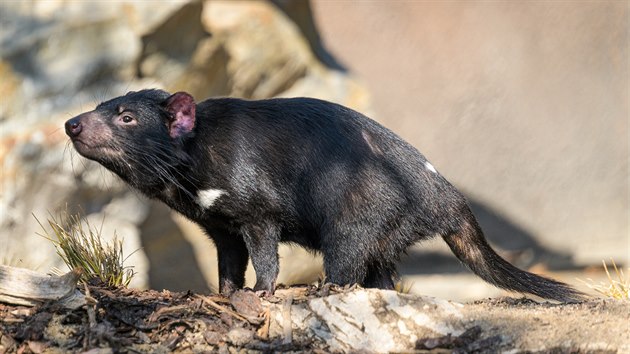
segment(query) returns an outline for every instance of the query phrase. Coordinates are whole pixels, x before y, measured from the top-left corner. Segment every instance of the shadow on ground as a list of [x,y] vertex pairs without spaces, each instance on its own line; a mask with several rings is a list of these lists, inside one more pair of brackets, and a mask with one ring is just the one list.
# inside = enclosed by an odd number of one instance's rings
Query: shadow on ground
[[[497,252],[511,263],[521,268],[528,268],[539,263],[549,270],[567,270],[576,268],[571,255],[546,248],[537,241],[534,236],[497,212],[479,202],[469,199],[469,203],[473,212],[482,228],[487,239]],[[399,268],[402,275],[469,273],[468,269],[459,262],[446,246],[439,250],[425,249],[420,245],[409,250],[408,254],[402,258]]]

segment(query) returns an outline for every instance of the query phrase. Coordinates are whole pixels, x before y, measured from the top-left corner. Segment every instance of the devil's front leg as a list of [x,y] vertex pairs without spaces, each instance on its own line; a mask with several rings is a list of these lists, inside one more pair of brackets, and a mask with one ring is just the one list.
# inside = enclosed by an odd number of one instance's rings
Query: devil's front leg
[[256,283],[254,289],[257,293],[264,295],[271,295],[275,290],[275,284],[279,269],[278,254],[278,246],[280,238],[280,228],[272,222],[261,222],[255,225],[246,225],[241,228],[241,232],[244,241],[249,253],[256,275]]
[[245,273],[247,265],[249,253],[245,243],[241,235],[223,230],[213,230],[208,232],[214,241],[217,251],[218,258],[219,288],[220,293],[227,296],[235,291],[244,287],[245,277]]

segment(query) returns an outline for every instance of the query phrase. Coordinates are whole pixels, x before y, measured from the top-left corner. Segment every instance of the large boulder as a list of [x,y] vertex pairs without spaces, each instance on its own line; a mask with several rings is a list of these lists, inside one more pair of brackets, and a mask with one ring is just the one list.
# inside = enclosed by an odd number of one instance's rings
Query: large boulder
[[[125,254],[134,254],[129,261],[139,274],[132,285],[180,290],[190,289],[206,291],[216,283],[216,257],[211,243],[199,228],[175,215],[166,208],[133,192],[116,177],[97,164],[84,159],[74,152],[63,131],[63,122],[74,115],[93,108],[97,103],[132,90],[151,87],[190,91],[198,101],[211,96],[229,95],[248,98],[299,95],[318,97],[341,103],[365,112],[370,110],[367,91],[348,74],[329,69],[318,60],[296,24],[275,5],[268,2],[197,1],[179,0],[158,2],[75,2],[41,0],[29,2],[0,2],[0,100],[0,159],[2,163],[0,203],[0,258],[32,267],[45,269],[62,265],[51,243],[38,235],[42,230],[35,217],[44,223],[47,217],[63,212],[82,213],[92,225],[102,229],[103,237],[113,237],[114,233],[126,240]],[[297,254],[304,259],[314,258],[301,250],[284,248],[280,251],[282,258],[281,282],[309,282],[320,276],[322,261],[285,266]]]

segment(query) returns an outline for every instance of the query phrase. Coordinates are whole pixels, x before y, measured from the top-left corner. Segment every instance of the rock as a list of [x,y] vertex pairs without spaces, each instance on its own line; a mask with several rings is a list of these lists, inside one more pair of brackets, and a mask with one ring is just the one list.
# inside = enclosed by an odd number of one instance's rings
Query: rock
[[260,299],[254,292],[245,290],[240,290],[233,293],[230,297],[230,302],[237,312],[247,317],[257,317],[263,310]]
[[254,335],[252,331],[241,327],[238,327],[231,330],[227,333],[227,338],[229,342],[236,346],[243,346],[248,343],[252,340]]
[[220,40],[208,33],[201,22],[202,10],[203,6],[201,2],[191,2],[182,7],[151,33],[143,37],[143,53],[139,67],[141,76],[150,77],[158,77],[167,83],[166,88],[172,92],[184,90],[190,93],[199,99],[219,95],[229,94],[227,70],[228,56]]
[[16,103],[20,102],[18,91],[21,86],[18,73],[17,75],[12,66],[6,61],[0,58],[0,77],[2,77],[2,81],[0,81],[0,97],[2,97],[2,102],[11,102],[11,104],[0,104],[0,122],[5,121],[8,117],[17,113],[20,105],[16,104]]
[[291,88],[277,95],[279,97],[295,97],[308,96],[339,103],[356,110],[368,116],[373,116],[374,113],[371,107],[371,99],[368,90],[362,85],[358,79],[354,79],[351,75],[337,71],[332,71],[318,66],[313,68],[303,77],[297,80]]
[[315,16],[311,5],[311,1],[295,0],[271,0],[271,2],[284,12],[299,29],[307,41],[312,51],[320,62],[329,68],[339,71],[345,72],[347,70],[325,47],[321,39],[320,32],[315,22]]
[[[68,92],[84,90],[99,80],[113,81],[117,80],[128,81],[134,77],[134,64],[140,54],[140,41],[124,18],[117,16],[99,18],[92,21],[81,16],[75,21],[68,21],[56,11],[52,17],[44,17],[40,7],[35,6],[35,11],[27,11],[20,2],[3,3],[2,12],[13,18],[28,18],[28,20],[3,22],[3,33],[10,33],[1,37],[0,46],[2,53],[2,59],[10,64],[14,72],[19,73],[24,99],[21,103],[29,111],[31,100],[46,98],[45,102],[55,110],[74,102]],[[66,92],[65,99],[59,100],[52,97]],[[43,113],[35,110],[34,115]],[[33,116],[28,119],[37,119]]]
[[6,2],[2,4],[5,16],[0,17],[3,22],[10,24],[0,36],[0,41],[13,36],[20,30],[15,30],[13,25],[20,22],[30,27],[43,28],[52,21],[57,22],[97,22],[105,19],[120,18],[130,25],[136,35],[140,36],[153,32],[156,26],[163,22],[184,5],[191,2],[190,0],[162,0],[158,6],[150,2],[136,1],[120,1],[107,3],[57,0],[47,0],[43,1],[34,1],[29,3],[19,2]]
[[[462,304],[427,297],[406,295],[395,292],[371,289],[364,289],[351,292],[331,295],[323,298],[313,298],[301,303],[294,304],[291,308],[290,319],[294,337],[301,340],[313,337],[326,342],[333,350],[345,352],[377,350],[381,352],[404,351],[413,348],[418,338],[451,334],[459,335],[465,330],[461,312]],[[285,332],[282,305],[271,305],[272,313],[270,328],[270,336],[280,336]]]
[[228,70],[231,81],[231,96],[259,99],[275,96],[291,87],[299,78],[303,77],[314,59],[305,40],[301,37],[298,28],[283,14],[269,2],[210,1],[204,7],[202,21],[208,30],[222,39],[230,59]]
[[48,213],[55,214],[63,208],[63,204],[59,204],[63,197],[71,194],[76,188],[63,175],[71,170],[64,170],[63,159],[63,146],[56,144],[46,132],[51,132],[50,127],[38,127],[41,129],[3,137],[0,144],[5,152],[1,157],[3,166],[2,175],[3,192],[0,196],[0,243],[4,244],[2,256],[21,260],[21,266],[32,268],[39,267],[62,266],[61,260],[50,257],[54,252],[54,246],[36,234],[42,231],[33,215],[40,218],[44,222]]

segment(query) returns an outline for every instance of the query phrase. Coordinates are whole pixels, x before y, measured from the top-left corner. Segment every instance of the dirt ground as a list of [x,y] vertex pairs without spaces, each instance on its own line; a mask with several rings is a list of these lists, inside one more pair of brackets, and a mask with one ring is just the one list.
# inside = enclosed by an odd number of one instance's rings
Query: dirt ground
[[264,312],[260,300],[253,292],[245,291],[239,292],[228,298],[217,295],[204,296],[199,294],[149,290],[145,291],[131,289],[90,286],[88,298],[92,304],[76,310],[71,310],[50,305],[33,308],[0,304],[0,352],[36,353],[81,352],[89,350],[100,353],[114,352],[145,353],[188,352],[225,352],[230,349],[247,349],[264,352],[271,349],[283,351],[290,350],[313,350],[326,347],[320,343],[293,343],[285,344],[267,336],[268,316]]
[[626,301],[600,299],[578,304],[561,304],[539,303],[526,299],[499,298],[501,299],[488,299],[467,304],[464,308],[465,316],[474,320],[489,331],[488,336],[500,336],[509,343],[508,348],[502,347],[503,350],[514,349],[516,353],[522,348],[527,348],[527,352],[586,353],[630,353],[630,302]]
[[[87,293],[90,305],[74,310],[64,309],[52,303],[33,308],[0,304],[0,353],[54,353],[77,352],[101,353],[234,352],[299,352],[326,353],[331,351],[324,340],[317,338],[303,342],[269,337],[269,304],[282,302],[284,294],[262,300],[250,291],[240,291],[228,298],[217,295],[148,291],[90,286]],[[630,353],[630,302],[598,299],[583,303],[562,305],[536,302],[529,299],[502,298],[467,303],[461,309],[470,326],[462,335],[419,339],[411,351],[436,353],[457,352],[471,352],[490,353],[500,351],[514,353],[552,352],[559,353]],[[321,287],[310,287],[300,302],[316,296],[327,296],[329,292]],[[331,292],[352,291],[347,289],[338,289]]]

